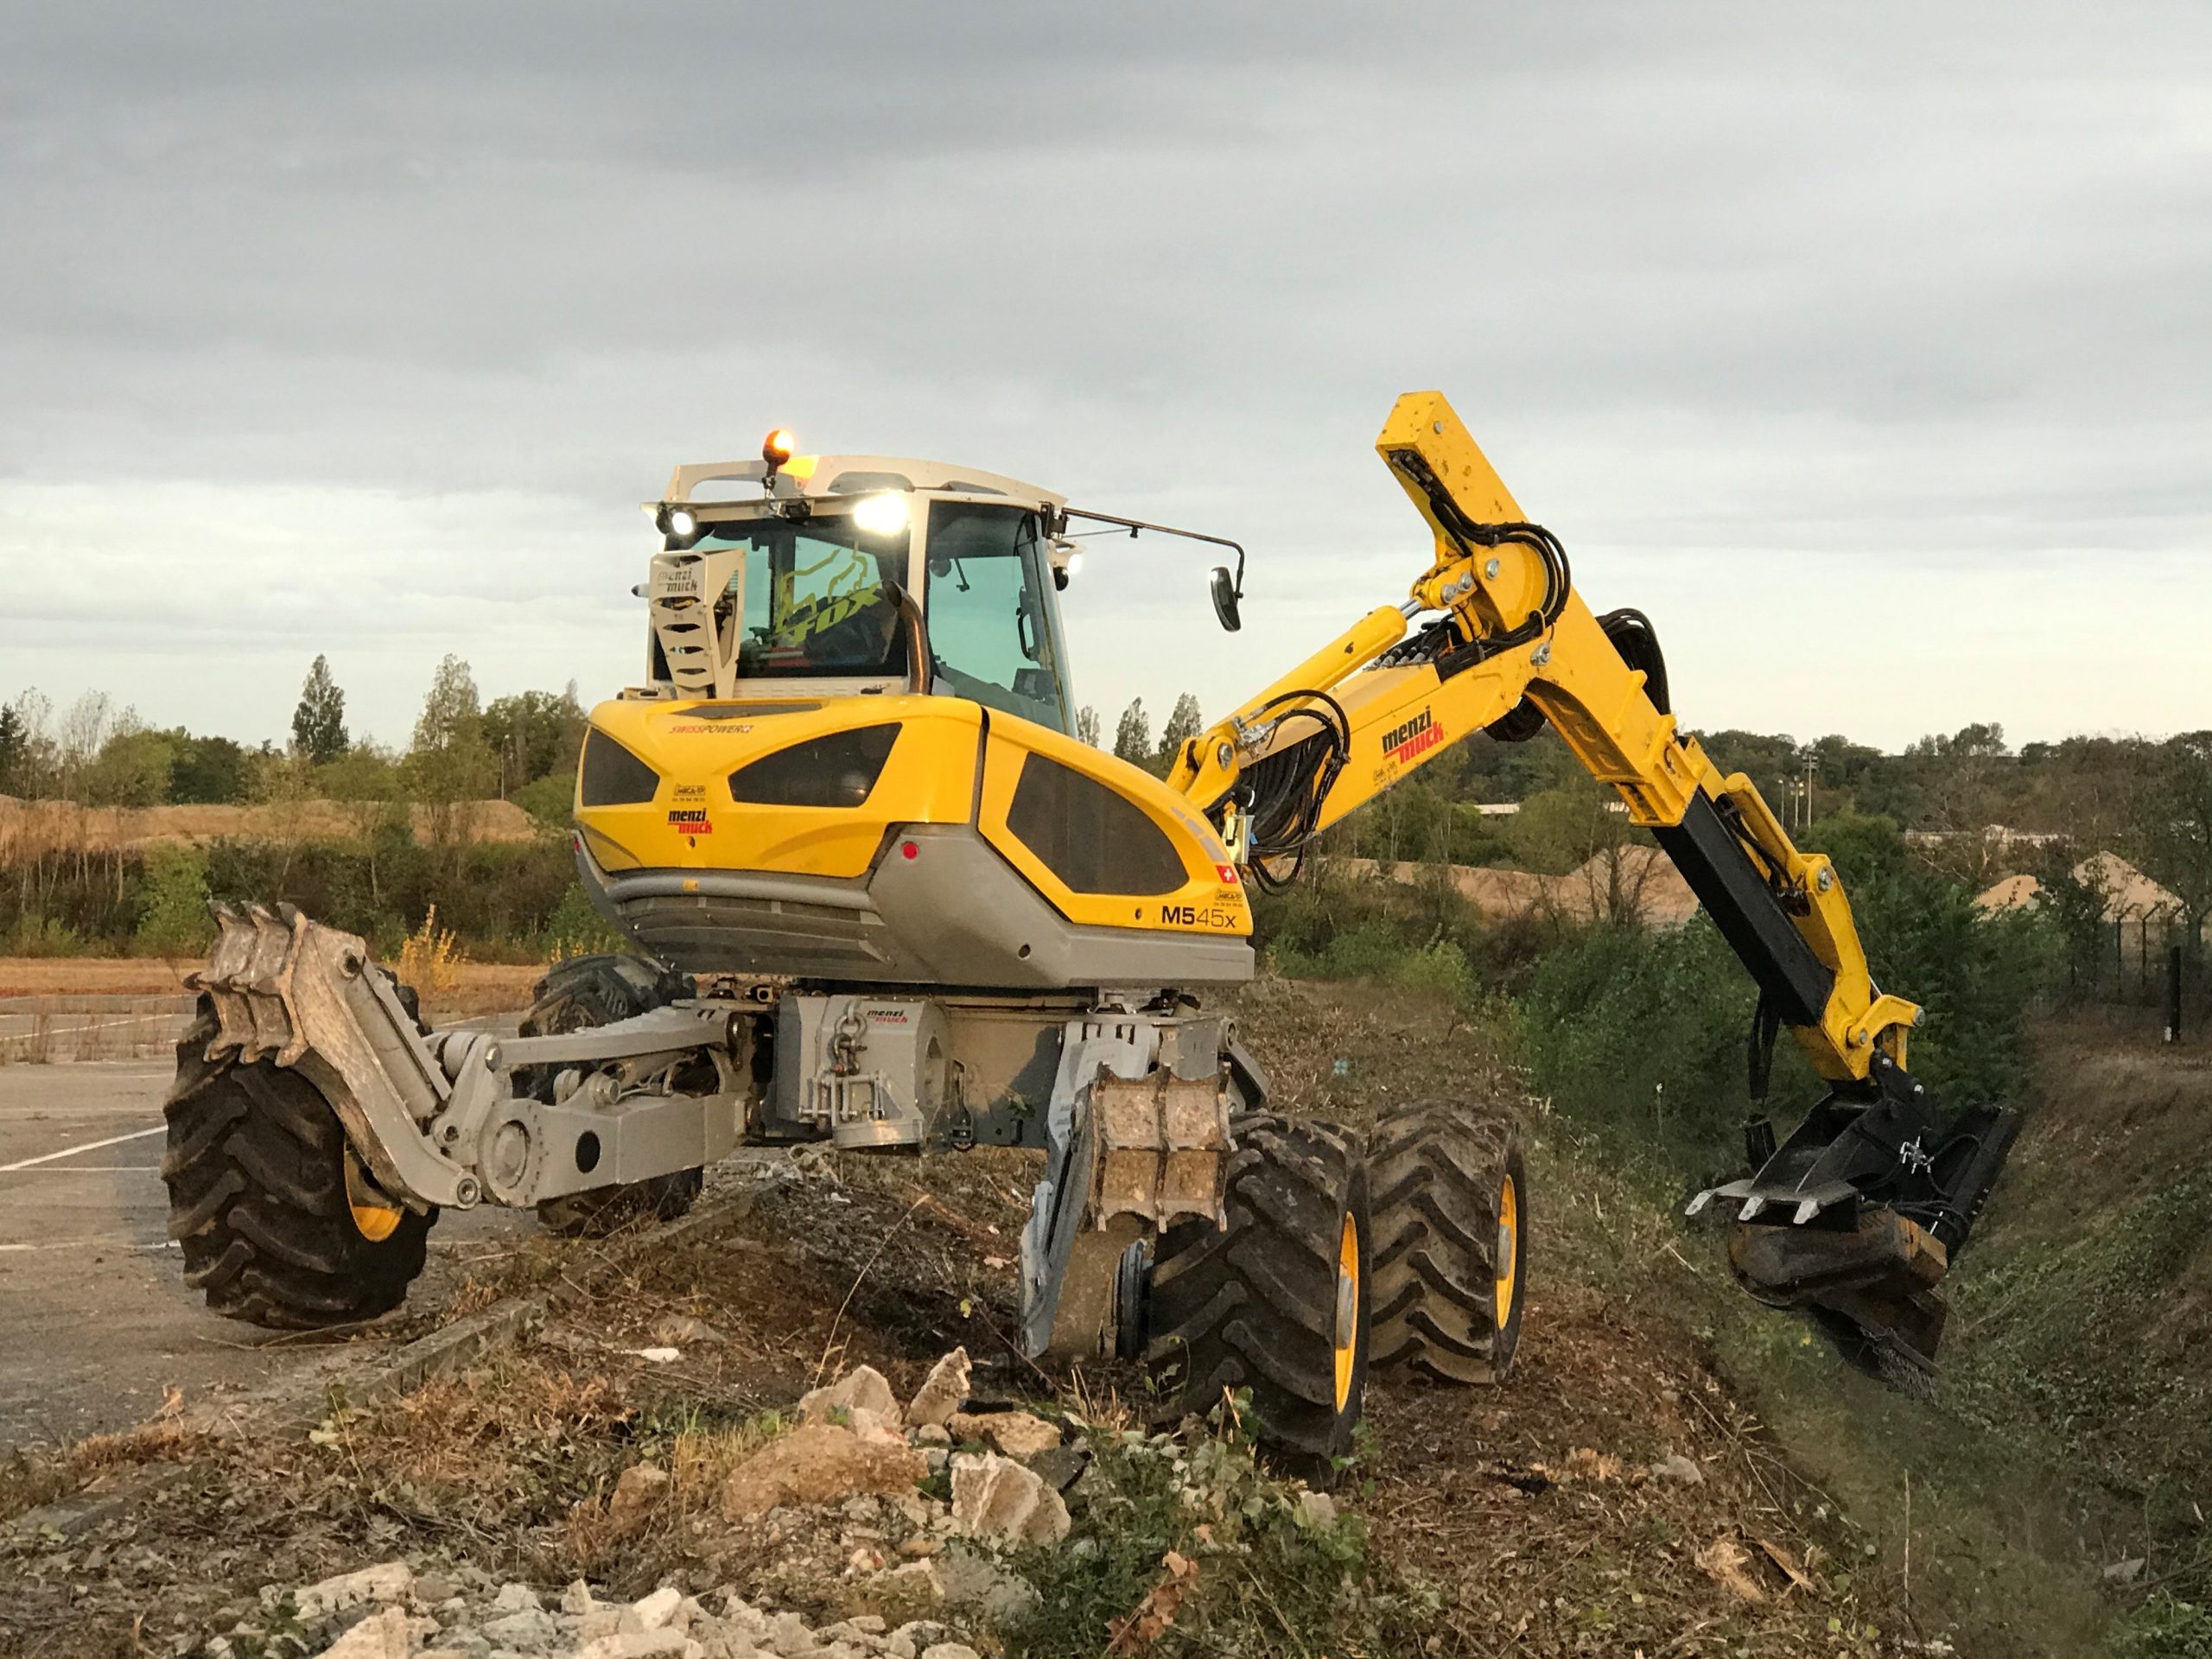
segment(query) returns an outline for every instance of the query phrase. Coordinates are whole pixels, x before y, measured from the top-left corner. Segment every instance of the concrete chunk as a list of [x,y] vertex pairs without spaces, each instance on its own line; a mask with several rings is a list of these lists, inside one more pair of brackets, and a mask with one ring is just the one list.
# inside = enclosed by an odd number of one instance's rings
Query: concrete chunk
[[1066,1536],[1072,1523],[1061,1495],[1024,1465],[995,1453],[963,1453],[951,1459],[952,1521],[957,1529],[972,1537],[1031,1544],[1057,1543]]
[[963,1345],[943,1356],[932,1367],[906,1408],[906,1423],[916,1427],[944,1425],[964,1403],[971,1385],[971,1363]]
[[902,1409],[887,1379],[874,1368],[864,1364],[855,1368],[830,1386],[810,1391],[801,1398],[798,1410],[804,1423],[836,1423],[837,1412],[849,1413],[856,1408],[870,1411],[890,1425],[903,1421]]

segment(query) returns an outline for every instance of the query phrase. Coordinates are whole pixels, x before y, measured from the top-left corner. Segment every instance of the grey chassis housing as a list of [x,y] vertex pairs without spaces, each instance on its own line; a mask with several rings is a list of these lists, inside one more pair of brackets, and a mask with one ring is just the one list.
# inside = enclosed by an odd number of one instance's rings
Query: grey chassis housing
[[476,1030],[423,1031],[359,938],[316,925],[292,907],[217,906],[219,937],[206,969],[192,978],[218,1023],[207,1055],[296,1069],[330,1103],[364,1169],[385,1192],[416,1211],[489,1203],[514,1207],[706,1166],[742,1143],[822,1141],[849,1148],[914,1151],[987,1144],[1036,1147],[1047,1154],[1020,1246],[1022,1344],[1031,1355],[1109,1351],[1120,1332],[1124,1261],[1142,1259],[1159,1230],[1184,1219],[1221,1224],[1233,1113],[1262,1104],[1265,1087],[1225,1021],[1165,995],[1133,1007],[1075,995],[965,995],[957,998],[784,990],[770,1004],[725,996],[689,999],[603,1027],[556,1035],[506,1038]]

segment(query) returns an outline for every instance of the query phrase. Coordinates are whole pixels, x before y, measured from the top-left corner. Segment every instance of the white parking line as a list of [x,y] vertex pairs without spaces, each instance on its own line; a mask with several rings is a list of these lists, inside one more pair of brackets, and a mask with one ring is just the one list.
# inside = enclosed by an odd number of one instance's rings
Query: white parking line
[[39,1156],[0,1166],[0,1173],[17,1172],[84,1153],[167,1133],[167,1125],[162,1125],[127,1135],[96,1141]]
[[57,1167],[34,1168],[13,1172],[41,1175],[70,1175],[86,1173],[158,1173],[162,1166],[73,1166]]

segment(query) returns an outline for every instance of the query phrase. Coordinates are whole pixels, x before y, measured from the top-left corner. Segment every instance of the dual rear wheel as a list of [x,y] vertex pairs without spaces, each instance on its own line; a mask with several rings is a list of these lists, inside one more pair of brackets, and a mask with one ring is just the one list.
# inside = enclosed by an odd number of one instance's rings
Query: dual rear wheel
[[1492,1107],[1431,1101],[1391,1112],[1360,1139],[1331,1125],[1257,1113],[1238,1118],[1227,1183],[1226,1227],[1185,1221],[1162,1235],[1148,1289],[1145,1358],[1156,1388],[1189,1410],[1249,1391],[1255,1437],[1281,1461],[1311,1479],[1328,1480],[1351,1453],[1370,1366],[1424,1382],[1496,1382],[1510,1368],[1523,1316],[1525,1172],[1510,1116]]

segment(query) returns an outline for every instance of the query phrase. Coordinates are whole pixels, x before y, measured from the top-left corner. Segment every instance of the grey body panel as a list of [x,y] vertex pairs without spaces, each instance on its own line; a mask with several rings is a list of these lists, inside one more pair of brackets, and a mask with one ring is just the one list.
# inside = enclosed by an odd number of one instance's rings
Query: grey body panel
[[578,841],[576,861],[588,893],[600,912],[654,957],[683,972],[769,975],[861,982],[1031,990],[1170,987],[1247,982],[1254,974],[1255,955],[1244,938],[1077,925],[1064,918],[969,825],[936,825],[895,831],[891,842],[912,842],[918,855],[883,857],[867,876],[851,879],[728,870],[607,872]]

